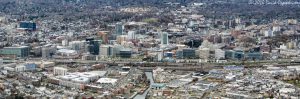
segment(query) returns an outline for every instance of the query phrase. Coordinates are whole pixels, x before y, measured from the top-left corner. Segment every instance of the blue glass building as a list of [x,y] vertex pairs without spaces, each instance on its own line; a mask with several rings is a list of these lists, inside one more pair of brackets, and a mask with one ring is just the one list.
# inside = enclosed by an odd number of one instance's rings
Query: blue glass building
[[31,22],[23,21],[19,23],[19,28],[27,30],[31,30],[32,31],[36,30],[37,25],[35,24],[37,23]]

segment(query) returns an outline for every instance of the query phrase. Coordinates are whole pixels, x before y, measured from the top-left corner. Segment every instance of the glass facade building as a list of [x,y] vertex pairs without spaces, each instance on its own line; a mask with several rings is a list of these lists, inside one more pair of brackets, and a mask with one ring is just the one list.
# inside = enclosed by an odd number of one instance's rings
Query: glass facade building
[[32,22],[28,22],[24,21],[19,23],[19,28],[27,30],[36,30],[36,26],[37,28],[36,23]]
[[30,50],[31,49],[27,46],[21,46],[19,47],[6,47],[0,50],[0,54],[3,55],[15,55],[17,57],[21,57],[21,58],[29,56]]

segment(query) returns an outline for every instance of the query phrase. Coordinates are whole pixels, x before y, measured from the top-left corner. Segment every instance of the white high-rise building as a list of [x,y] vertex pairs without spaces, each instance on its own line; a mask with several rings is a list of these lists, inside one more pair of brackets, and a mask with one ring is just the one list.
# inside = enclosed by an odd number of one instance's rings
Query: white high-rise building
[[85,41],[73,41],[69,43],[69,47],[73,50],[79,51],[84,50],[85,50],[85,44],[86,46]]
[[68,46],[69,42],[67,39],[63,39],[65,40],[62,40],[62,46]]
[[274,25],[272,28],[273,33],[274,32],[277,32],[281,30],[281,27],[278,25]]
[[109,46],[107,45],[101,45],[100,48],[100,56],[103,57],[108,57],[109,56],[108,52],[109,54]]
[[210,55],[210,49],[208,48],[200,48],[199,51],[199,57],[202,59],[208,59]]
[[240,24],[241,22],[241,18],[236,18],[235,21],[236,24]]
[[158,52],[157,56],[157,60],[160,61],[163,59],[163,53],[162,52]]
[[163,32],[162,34],[161,32],[161,44],[164,45],[168,45],[169,44],[168,33],[167,32]]
[[220,49],[216,49],[215,52],[215,59],[224,59],[225,57],[225,51],[224,51]]
[[67,73],[67,69],[62,67],[54,67],[53,72],[54,70],[54,75],[66,75]]
[[132,40],[136,39],[136,34],[135,36],[136,32],[134,31],[129,31],[128,34],[128,39],[131,40]]
[[264,36],[267,37],[273,37],[274,35],[273,31],[269,29],[269,30],[264,31]]
[[114,56],[114,47],[110,45],[104,45],[100,46],[100,56],[105,58],[106,57]]

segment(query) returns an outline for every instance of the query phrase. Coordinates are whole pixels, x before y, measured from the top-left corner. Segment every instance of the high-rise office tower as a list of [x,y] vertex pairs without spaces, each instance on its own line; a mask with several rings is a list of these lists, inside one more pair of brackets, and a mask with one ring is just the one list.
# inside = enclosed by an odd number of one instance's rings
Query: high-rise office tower
[[86,40],[89,45],[88,47],[88,51],[92,54],[95,55],[99,55],[100,46],[101,42],[100,40],[94,40],[94,38],[87,38]]
[[162,34],[161,32],[161,44],[164,45],[168,45],[169,44],[168,33],[167,32],[163,32]]
[[115,31],[117,35],[123,35],[123,31],[124,27],[122,23],[117,23],[115,26]]
[[137,32],[133,31],[129,31],[128,34],[128,36],[127,36],[129,40],[133,40],[136,39],[135,33]]
[[114,46],[108,45],[104,45],[100,46],[100,56],[105,57],[109,57],[114,56],[115,52],[114,51]]

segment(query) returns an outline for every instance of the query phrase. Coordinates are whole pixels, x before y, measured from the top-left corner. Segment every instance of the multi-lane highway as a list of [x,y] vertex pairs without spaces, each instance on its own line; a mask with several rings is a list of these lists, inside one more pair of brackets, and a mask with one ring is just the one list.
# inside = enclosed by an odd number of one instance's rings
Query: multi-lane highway
[[158,66],[165,67],[175,67],[179,66],[181,68],[191,67],[199,68],[203,66],[207,67],[208,66],[216,66],[235,65],[256,66],[269,65],[300,65],[300,59],[285,59],[271,60],[251,61],[229,61],[224,63],[210,62],[201,63],[199,62],[195,62],[195,60],[191,60],[192,62],[188,62],[189,60],[188,60],[185,62],[176,63],[156,62],[143,62],[139,60],[134,59],[114,60],[90,60],[70,59],[50,59],[46,60],[40,59],[35,58],[37,59],[16,60],[3,60],[3,62],[8,63],[13,63],[32,62],[39,62],[43,61],[54,62],[58,64],[62,63],[62,64],[66,63],[70,63],[89,64],[103,63],[110,64],[130,64],[135,66],[148,67],[154,67]]

